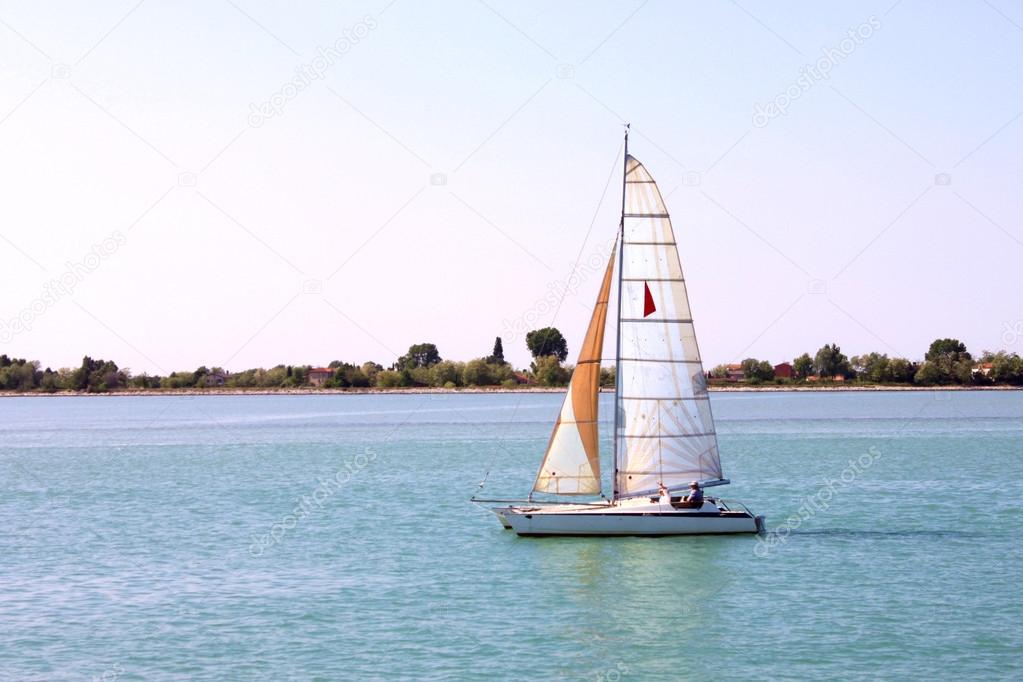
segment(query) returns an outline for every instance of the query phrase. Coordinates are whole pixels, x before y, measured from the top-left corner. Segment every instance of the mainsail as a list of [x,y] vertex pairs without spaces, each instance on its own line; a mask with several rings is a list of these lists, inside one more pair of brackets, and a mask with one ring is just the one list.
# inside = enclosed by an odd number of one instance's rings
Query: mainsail
[[703,369],[695,336],[687,294],[671,222],[657,186],[645,167],[629,154],[626,158],[621,254],[621,284],[618,380],[617,474],[614,483],[614,497],[626,497],[655,492],[661,482],[670,489],[685,487],[692,480],[716,480],[722,477],[717,441]]
[[609,297],[615,260],[615,249],[612,250],[598,296],[563,405],[550,439],[547,450],[534,484],[533,491],[566,495],[599,494],[601,489],[599,456],[598,409],[600,367]]

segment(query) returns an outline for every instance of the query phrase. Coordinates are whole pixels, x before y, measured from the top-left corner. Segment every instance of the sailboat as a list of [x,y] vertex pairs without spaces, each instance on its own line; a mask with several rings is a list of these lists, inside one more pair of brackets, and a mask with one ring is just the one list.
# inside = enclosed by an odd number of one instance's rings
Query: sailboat
[[[703,495],[683,496],[680,492],[729,484],[723,474],[710,402],[673,229],[658,186],[646,168],[628,152],[628,129],[626,125],[621,217],[619,228],[569,387],[528,499],[490,509],[504,526],[522,536],[657,536],[699,534],[757,533],[765,521],[741,504]],[[613,467],[610,499],[603,494],[600,464],[598,413],[600,367],[612,284],[617,286],[617,309],[614,320],[617,337]],[[534,499],[534,493],[599,498],[588,502],[541,502]],[[476,503],[503,502],[472,498]]]

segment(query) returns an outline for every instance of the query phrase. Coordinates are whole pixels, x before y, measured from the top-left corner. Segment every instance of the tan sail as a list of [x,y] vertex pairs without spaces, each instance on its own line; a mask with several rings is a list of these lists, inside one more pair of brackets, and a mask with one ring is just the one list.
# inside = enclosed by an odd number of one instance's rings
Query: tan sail
[[600,367],[609,297],[615,260],[615,250],[613,248],[590,322],[567,393],[534,485],[533,491],[566,495],[592,495],[601,493],[601,482],[599,458],[598,409]]

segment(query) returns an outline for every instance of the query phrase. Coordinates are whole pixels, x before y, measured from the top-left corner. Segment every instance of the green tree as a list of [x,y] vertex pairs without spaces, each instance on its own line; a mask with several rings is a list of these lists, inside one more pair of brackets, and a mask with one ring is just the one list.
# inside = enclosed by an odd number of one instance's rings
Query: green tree
[[417,367],[429,367],[441,361],[441,357],[435,344],[429,343],[421,343],[410,346],[406,354],[398,358],[393,369],[399,370],[404,369],[411,369]]
[[256,375],[258,386],[266,388],[272,388],[283,387],[289,377],[289,368],[284,365],[278,365],[268,370],[257,370]]
[[972,359],[970,354],[967,352],[965,344],[956,339],[948,338],[935,340],[930,346],[925,356],[925,361],[935,361],[943,359],[951,361],[968,360]]
[[346,384],[351,387],[360,388],[368,387],[372,385],[370,377],[363,371],[362,367],[356,367],[353,365],[346,365],[340,373]]
[[546,356],[555,356],[559,362],[564,362],[568,354],[567,342],[559,330],[552,326],[528,332],[526,336],[526,344],[533,357],[537,359]]
[[872,352],[862,356],[854,357],[851,362],[856,369],[860,378],[868,382],[875,383],[887,383],[892,380],[890,362],[889,357],[885,354],[880,354],[876,352]]
[[248,369],[241,372],[237,372],[230,375],[227,379],[226,385],[235,388],[249,388],[257,385],[256,374],[256,370],[252,369]]
[[401,370],[401,374],[407,372],[410,382],[403,385],[423,387],[431,386],[433,383],[433,376],[432,367],[416,367],[414,368]]
[[401,376],[398,371],[390,370],[383,370],[376,374],[376,385],[381,388],[395,388],[401,386]]
[[934,362],[925,362],[919,368],[914,377],[914,383],[922,385],[934,385],[946,383],[948,378]]
[[913,363],[907,359],[903,358],[893,358],[889,361],[888,368],[888,372],[891,382],[896,383],[912,383],[917,369]]
[[164,387],[172,389],[190,388],[194,387],[196,378],[194,372],[171,372],[162,383]]
[[761,361],[754,358],[748,358],[743,360],[741,364],[746,381],[753,384],[757,384],[774,379],[774,370],[772,365],[767,361]]
[[294,387],[298,387],[306,385],[308,381],[308,375],[311,365],[293,366],[292,369],[290,379],[288,385]]
[[122,387],[127,384],[128,376],[125,372],[121,371],[113,361],[106,361],[84,356],[81,366],[74,371],[71,378],[71,386],[74,390],[96,392],[101,392]]
[[810,357],[808,353],[804,353],[793,360],[793,370],[797,379],[801,380],[805,380],[814,373],[814,360]]
[[925,356],[925,362],[918,371],[915,377],[915,382],[930,385],[942,385],[954,383],[963,384],[971,384],[973,379],[973,363],[972,358],[965,345],[957,339],[946,338],[935,340],[930,346]]
[[458,386],[462,385],[462,378],[465,367],[465,363],[457,362],[448,360],[444,360],[430,368],[432,373],[432,385],[439,387],[444,387],[450,384],[453,386]]
[[[327,367],[334,370],[333,376],[323,385],[329,388],[367,387],[372,385],[372,379],[364,372],[365,365],[358,367],[351,363],[334,360],[329,363]],[[311,368],[306,366],[305,371],[306,377]]]
[[54,372],[47,368],[44,373],[40,386],[45,392],[54,392],[63,388],[60,375],[58,372]]
[[80,367],[75,370],[71,379],[72,384],[71,387],[74,390],[81,391],[87,389],[89,382],[89,375],[93,369],[95,361],[89,356],[84,356]]
[[728,369],[727,365],[723,364],[719,364],[712,368],[710,373],[713,378],[719,379],[723,379],[727,378],[728,374]]
[[562,386],[568,383],[571,374],[567,369],[563,368],[556,355],[542,355],[534,360],[531,365],[531,369],[536,383],[542,386]]
[[0,366],[0,390],[18,391],[19,392],[30,391],[39,386],[45,374],[38,370],[39,361],[28,361],[23,358],[10,359],[3,355],[6,362]]
[[129,383],[132,388],[141,389],[145,389],[160,388],[160,377],[153,377],[144,372],[131,378]]
[[505,362],[502,340],[500,336],[496,337],[491,355],[486,358],[486,362],[490,364],[504,364]]
[[375,383],[376,375],[384,369],[382,365],[371,361],[366,361],[360,368],[361,372],[367,379],[369,383],[368,385],[374,385]]
[[992,356],[990,361],[992,365],[989,376],[991,380],[997,383],[1004,383],[1016,385],[1023,384],[1023,359],[1016,353],[1009,354],[1004,351],[1000,351]]
[[466,363],[463,370],[462,379],[462,384],[466,386],[480,386],[491,385],[498,382],[494,382],[491,372],[491,365],[487,363],[485,359],[474,359]]
[[509,381],[514,381],[514,371],[510,364],[506,362],[496,364],[488,363],[488,369],[491,380],[493,384],[500,384]]
[[814,360],[814,368],[819,377],[829,379],[835,376],[841,375],[847,378],[853,374],[847,357],[841,351],[840,347],[834,343],[830,345],[826,344],[817,351]]

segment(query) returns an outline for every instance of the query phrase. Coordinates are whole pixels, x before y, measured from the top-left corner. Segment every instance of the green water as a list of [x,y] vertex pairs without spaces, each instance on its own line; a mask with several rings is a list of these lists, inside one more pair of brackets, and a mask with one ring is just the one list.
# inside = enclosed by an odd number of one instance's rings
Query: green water
[[725,472],[735,483],[720,491],[766,514],[774,535],[651,539],[519,539],[466,501],[489,469],[486,494],[519,496],[527,492],[561,400],[557,394],[0,399],[0,680],[106,679],[592,679],[1019,679],[1023,674],[1023,569],[1023,392],[714,394]]

